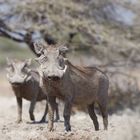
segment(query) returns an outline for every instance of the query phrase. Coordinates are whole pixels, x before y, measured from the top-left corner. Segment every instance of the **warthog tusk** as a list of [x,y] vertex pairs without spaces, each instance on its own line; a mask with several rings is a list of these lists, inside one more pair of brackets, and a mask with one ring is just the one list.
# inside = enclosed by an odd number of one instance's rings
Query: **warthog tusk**
[[25,79],[27,78],[27,75],[26,75],[22,78]]
[[33,76],[28,76],[27,78],[26,76],[26,81],[29,81],[32,77]]
[[9,79],[10,79],[10,75],[8,74],[5,76]]
[[59,70],[59,74],[61,78],[62,77],[64,73],[65,73],[67,69],[67,65],[66,64],[63,70]]
[[43,72],[40,70],[38,70],[40,77],[43,77]]
[[65,73],[67,69],[67,65],[65,65],[65,69],[64,67],[63,71]]

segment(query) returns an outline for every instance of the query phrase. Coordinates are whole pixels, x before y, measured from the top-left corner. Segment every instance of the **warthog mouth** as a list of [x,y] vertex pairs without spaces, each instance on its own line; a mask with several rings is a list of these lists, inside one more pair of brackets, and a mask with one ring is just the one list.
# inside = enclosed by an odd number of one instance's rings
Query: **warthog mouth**
[[16,87],[17,86],[19,86],[23,84],[24,83],[11,83],[12,85]]

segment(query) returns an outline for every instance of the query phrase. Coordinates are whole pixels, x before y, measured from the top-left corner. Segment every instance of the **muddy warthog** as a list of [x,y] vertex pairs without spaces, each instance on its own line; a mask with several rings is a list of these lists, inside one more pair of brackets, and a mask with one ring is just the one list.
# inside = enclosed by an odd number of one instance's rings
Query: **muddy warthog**
[[49,110],[49,122],[48,126],[49,131],[52,131],[53,127],[54,105],[53,100],[57,97],[65,101],[64,110],[64,124],[66,132],[71,130],[70,121],[70,117],[72,105],[74,104],[76,105],[87,106],[88,111],[89,115],[93,121],[95,128],[95,130],[99,130],[99,126],[98,122],[97,117],[94,111],[94,106],[95,102],[98,103],[103,119],[104,129],[107,129],[108,123],[108,116],[107,107],[108,93],[109,81],[106,75],[100,70],[95,67],[83,67],[73,66],[65,57],[65,52],[67,51],[67,47],[61,46],[48,45],[44,43],[40,42],[35,42],[34,45],[36,53],[40,54],[40,57],[37,58],[37,60],[40,64],[40,71],[39,69],[40,76],[42,81],[41,82],[48,92],[47,91]]
[[[33,112],[35,107],[36,101],[40,101],[45,99],[46,101],[46,106],[44,114],[41,120],[41,122],[44,122],[46,118],[46,115],[48,111],[47,97],[44,93],[44,91],[39,85],[39,75],[37,71],[33,70],[30,69],[29,66],[31,63],[31,59],[22,61],[16,60],[11,60],[7,59],[8,66],[7,69],[7,76],[8,80],[10,83],[15,94],[17,101],[18,110],[18,114],[17,123],[20,123],[22,120],[22,98],[26,99],[27,100],[31,101],[30,107],[29,110],[30,119],[33,121],[35,121],[35,118]],[[56,102],[54,101],[56,113],[56,120],[60,119],[59,118],[58,110],[58,106]]]

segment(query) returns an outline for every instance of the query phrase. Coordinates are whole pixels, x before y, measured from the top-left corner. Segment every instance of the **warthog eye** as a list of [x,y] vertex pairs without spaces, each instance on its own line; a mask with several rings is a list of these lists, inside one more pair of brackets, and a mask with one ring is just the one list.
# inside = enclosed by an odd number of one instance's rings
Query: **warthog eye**
[[64,68],[65,65],[64,60],[62,56],[59,56],[58,59],[58,63],[61,68]]
[[24,73],[28,73],[28,68],[27,67],[23,67],[21,71]]

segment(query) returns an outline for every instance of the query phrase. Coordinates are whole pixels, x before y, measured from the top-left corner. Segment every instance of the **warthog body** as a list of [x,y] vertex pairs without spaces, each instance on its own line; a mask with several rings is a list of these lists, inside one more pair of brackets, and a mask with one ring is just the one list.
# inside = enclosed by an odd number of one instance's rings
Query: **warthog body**
[[53,128],[53,112],[54,105],[53,100],[57,97],[64,100],[65,104],[64,109],[64,123],[66,132],[71,130],[70,121],[70,116],[72,105],[74,104],[76,105],[87,106],[88,111],[90,116],[93,121],[95,128],[95,130],[99,130],[99,126],[98,122],[97,117],[94,111],[94,106],[95,102],[98,103],[103,118],[104,128],[105,129],[107,129],[108,123],[108,115],[107,108],[108,92],[109,82],[107,76],[100,70],[94,67],[79,67],[73,66],[69,61],[68,62],[64,56],[66,49],[65,47],[48,46],[44,44],[36,43],[35,44],[35,49],[37,53],[41,54],[41,55],[38,59],[38,60],[40,64],[40,68],[41,82],[48,92],[47,94],[49,103],[49,125],[48,125],[50,132]]
[[[36,101],[46,100],[46,105],[44,114],[41,120],[41,122],[44,122],[46,118],[46,115],[48,111],[47,97],[44,93],[43,89],[39,86],[39,75],[37,71],[29,69],[30,61],[31,60],[21,61],[13,60],[15,61],[6,60],[8,61],[8,65],[7,72],[8,70],[7,76],[8,80],[10,83],[15,94],[17,101],[18,110],[18,114],[17,123],[20,123],[22,120],[22,100],[23,98],[31,102],[29,110],[30,118],[33,121],[35,121],[35,118],[33,112],[35,107]],[[56,119],[59,119],[58,108],[57,109],[57,104],[54,100],[55,104],[56,114]]]

